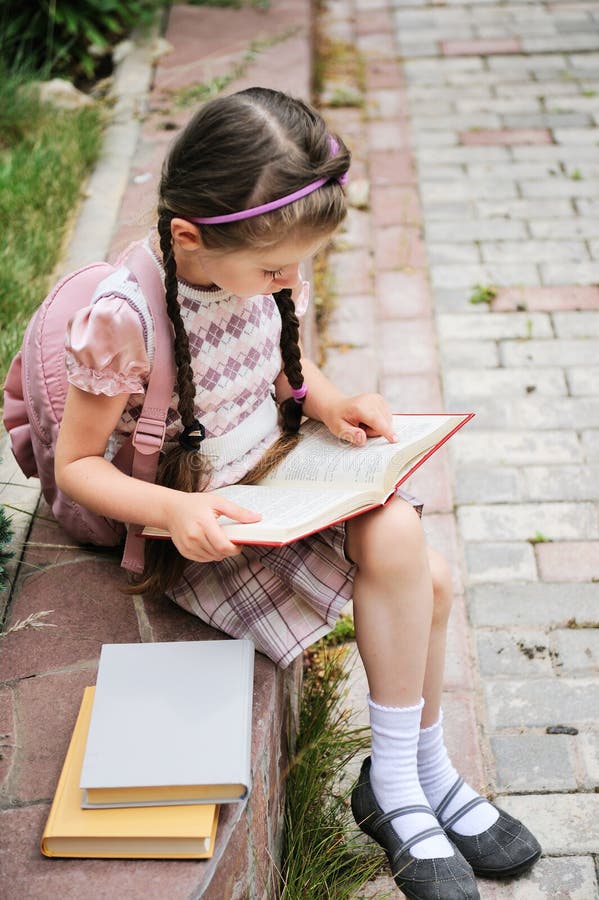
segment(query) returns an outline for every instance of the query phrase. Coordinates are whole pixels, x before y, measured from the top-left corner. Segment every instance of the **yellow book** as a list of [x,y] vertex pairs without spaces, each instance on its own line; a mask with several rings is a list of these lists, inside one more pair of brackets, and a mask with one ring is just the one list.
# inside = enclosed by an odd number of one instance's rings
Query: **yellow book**
[[218,817],[218,807],[213,804],[107,809],[81,809],[82,792],[79,783],[95,690],[89,686],[85,691],[76,723],[41,842],[41,850],[47,856],[74,857],[199,859],[212,857]]

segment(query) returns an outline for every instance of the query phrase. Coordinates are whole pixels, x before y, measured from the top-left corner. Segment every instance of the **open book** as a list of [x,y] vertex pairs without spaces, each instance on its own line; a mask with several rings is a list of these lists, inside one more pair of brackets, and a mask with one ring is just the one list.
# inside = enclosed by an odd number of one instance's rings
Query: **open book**
[[[261,514],[261,522],[240,525],[224,515],[218,521],[233,542],[239,544],[283,545],[384,504],[403,482],[475,414],[464,414],[399,414],[393,416],[393,425],[399,441],[390,444],[384,437],[370,438],[362,448],[351,445],[333,436],[323,423],[308,419],[301,427],[301,439],[280,464],[255,485],[236,484],[217,489],[214,493],[223,495],[248,509]],[[146,526],[141,533],[148,537],[168,537],[167,531]]]

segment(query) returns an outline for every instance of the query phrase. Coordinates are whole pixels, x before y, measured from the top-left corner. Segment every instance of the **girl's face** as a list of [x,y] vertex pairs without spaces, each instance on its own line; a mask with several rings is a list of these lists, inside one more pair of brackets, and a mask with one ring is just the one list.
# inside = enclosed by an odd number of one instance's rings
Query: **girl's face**
[[[194,248],[185,245],[185,239],[175,237],[175,251],[178,275],[192,284],[205,287],[218,287],[238,296],[247,297],[259,294],[269,294],[284,288],[294,288],[301,280],[300,263],[311,257],[329,241],[331,235],[327,234],[310,239],[288,240],[266,250],[239,250],[226,252],[205,248],[200,238]],[[184,231],[189,235],[189,223]]]

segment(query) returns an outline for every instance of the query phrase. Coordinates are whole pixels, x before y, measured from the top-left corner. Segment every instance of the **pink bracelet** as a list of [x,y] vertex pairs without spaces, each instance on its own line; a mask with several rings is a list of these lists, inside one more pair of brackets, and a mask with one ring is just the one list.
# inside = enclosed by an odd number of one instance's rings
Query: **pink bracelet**
[[292,388],[291,393],[294,400],[298,403],[302,403],[308,391],[307,386],[304,381],[299,389]]

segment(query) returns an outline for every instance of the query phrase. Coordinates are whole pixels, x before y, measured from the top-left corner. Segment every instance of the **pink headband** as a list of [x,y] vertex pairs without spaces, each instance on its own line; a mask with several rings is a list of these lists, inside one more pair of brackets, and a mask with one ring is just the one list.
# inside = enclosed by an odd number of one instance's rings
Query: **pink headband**
[[[188,220],[198,224],[220,224],[238,221],[257,216],[277,209],[290,204],[303,197],[315,191],[332,179],[326,178],[321,178],[290,194],[259,206],[228,214],[204,217],[193,217]],[[339,144],[333,136],[329,136],[329,142],[332,156],[335,156],[339,149]],[[348,177],[347,171],[337,179],[342,186],[346,184]]]

